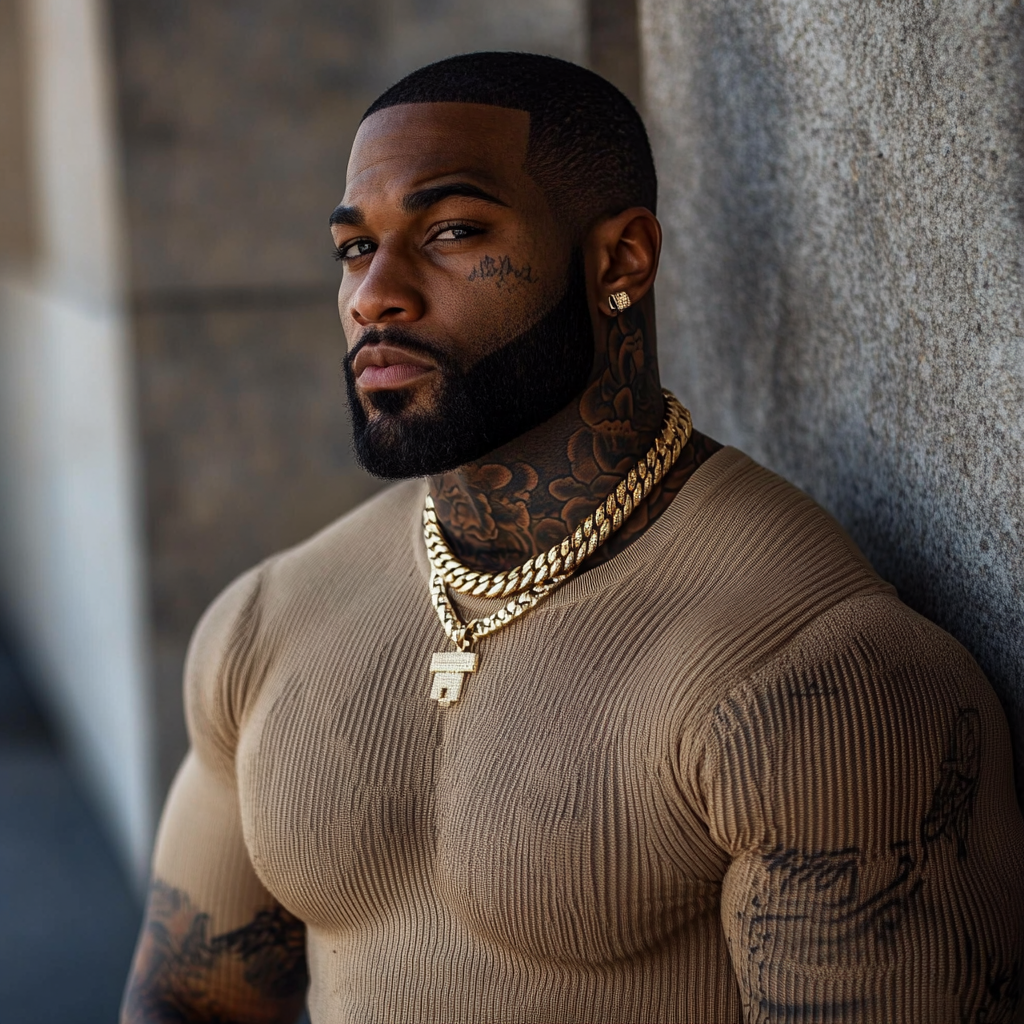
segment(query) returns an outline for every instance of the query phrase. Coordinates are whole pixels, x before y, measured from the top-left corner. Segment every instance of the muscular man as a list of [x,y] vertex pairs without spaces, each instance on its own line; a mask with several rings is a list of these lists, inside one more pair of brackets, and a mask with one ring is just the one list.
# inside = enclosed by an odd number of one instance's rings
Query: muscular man
[[530,55],[474,54],[428,66],[389,89],[366,113],[352,150],[344,200],[331,216],[357,453],[370,472],[402,481],[298,547],[269,559],[230,586],[203,617],[190,650],[185,688],[192,747],[170,794],[157,841],[152,894],[124,1004],[123,1022],[294,1022],[307,992],[313,1024],[537,1022],[1010,1021],[1019,1000],[1024,949],[1024,826],[1013,796],[1007,725],[989,684],[956,641],[903,606],[834,521],[807,497],[739,452],[690,429],[686,413],[659,389],[652,294],[661,244],[652,156],[637,112],[603,79],[567,63]]

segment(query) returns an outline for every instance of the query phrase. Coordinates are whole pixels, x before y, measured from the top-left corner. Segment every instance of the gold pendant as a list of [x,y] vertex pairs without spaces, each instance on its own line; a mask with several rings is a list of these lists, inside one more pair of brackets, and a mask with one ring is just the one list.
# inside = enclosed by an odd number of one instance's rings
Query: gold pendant
[[440,707],[447,708],[459,699],[465,675],[476,671],[478,663],[477,652],[467,651],[439,652],[432,655],[430,672],[433,676],[430,699],[437,700]]

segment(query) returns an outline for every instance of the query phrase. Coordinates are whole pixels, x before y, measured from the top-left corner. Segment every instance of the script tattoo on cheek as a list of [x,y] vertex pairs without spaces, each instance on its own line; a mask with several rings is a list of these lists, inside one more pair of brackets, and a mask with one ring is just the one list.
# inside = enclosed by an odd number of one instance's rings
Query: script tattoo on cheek
[[467,281],[493,281],[498,288],[514,289],[520,284],[534,284],[539,280],[532,272],[531,264],[523,264],[516,268],[507,254],[496,259],[490,255],[485,255],[467,277]]

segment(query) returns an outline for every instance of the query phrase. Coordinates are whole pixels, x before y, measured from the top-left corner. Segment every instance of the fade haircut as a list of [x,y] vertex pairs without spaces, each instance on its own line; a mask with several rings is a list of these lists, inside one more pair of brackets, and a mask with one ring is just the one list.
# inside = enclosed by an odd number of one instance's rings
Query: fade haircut
[[582,231],[598,219],[637,205],[656,212],[657,182],[651,149],[642,119],[630,101],[608,81],[583,67],[553,57],[517,52],[477,52],[450,57],[416,70],[386,90],[365,112],[363,120],[380,110],[408,103],[459,102],[493,105],[530,113],[529,141],[525,169],[545,193],[554,212]]

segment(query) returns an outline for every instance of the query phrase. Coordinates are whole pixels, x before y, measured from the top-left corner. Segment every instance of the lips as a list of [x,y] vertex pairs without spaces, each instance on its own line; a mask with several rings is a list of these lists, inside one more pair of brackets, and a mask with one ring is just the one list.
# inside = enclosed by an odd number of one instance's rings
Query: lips
[[359,350],[353,362],[353,373],[360,388],[366,391],[397,389],[408,385],[437,367],[426,357],[394,345],[380,343],[373,345],[368,345]]
[[368,366],[357,378],[359,385],[365,390],[379,390],[397,388],[405,386],[429,371],[420,366],[409,363],[399,363],[386,366]]

